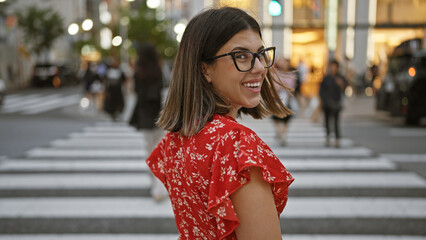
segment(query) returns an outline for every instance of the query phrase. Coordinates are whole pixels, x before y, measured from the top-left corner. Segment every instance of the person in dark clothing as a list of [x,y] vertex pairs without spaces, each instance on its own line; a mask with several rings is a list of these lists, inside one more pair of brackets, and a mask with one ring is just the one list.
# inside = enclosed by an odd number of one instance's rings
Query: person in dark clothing
[[94,70],[96,66],[95,66],[93,62],[88,62],[87,64],[87,68],[83,76],[84,88],[86,95],[90,95],[91,93],[91,87],[92,85],[99,77]]
[[339,63],[334,59],[330,64],[329,73],[324,77],[320,87],[319,93],[323,110],[325,123],[326,133],[326,145],[329,146],[330,144],[330,122],[332,118],[334,121],[335,147],[339,147],[340,131],[339,121],[340,113],[343,107],[343,97],[342,99],[343,92],[347,85],[347,81],[343,76],[339,74]]
[[[130,121],[130,125],[141,131],[145,139],[147,152],[151,152],[155,147],[164,135],[162,130],[158,128],[155,124],[162,106],[162,100],[161,96],[163,87],[162,80],[162,71],[159,58],[155,48],[156,47],[151,44],[146,43],[141,46],[138,55],[138,59],[135,67],[134,82],[134,86],[137,97],[137,101]],[[151,189],[151,193],[156,201],[160,201],[167,196],[167,192],[163,185],[157,178],[153,178]]]
[[124,72],[120,69],[118,61],[112,58],[112,61],[106,72],[105,78],[106,92],[104,104],[104,109],[111,117],[115,122],[118,117],[122,112],[124,108],[124,98],[123,94],[122,87],[126,79]]
[[139,59],[138,59],[135,67],[134,82],[134,86],[137,97],[137,101],[130,123],[133,126],[138,129],[155,129],[155,122],[161,109],[162,73],[161,66],[154,46],[150,44],[144,44],[139,51]]

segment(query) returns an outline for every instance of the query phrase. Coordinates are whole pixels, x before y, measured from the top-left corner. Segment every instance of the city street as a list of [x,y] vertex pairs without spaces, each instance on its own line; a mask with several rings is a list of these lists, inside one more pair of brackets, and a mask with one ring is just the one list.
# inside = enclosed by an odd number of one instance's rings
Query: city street
[[[215,181],[215,169],[200,175],[190,170],[199,168],[187,164],[188,156],[209,156],[202,152],[216,149],[209,143],[203,149],[187,141],[172,155],[185,160],[182,166],[179,161],[158,164],[158,169],[174,173],[166,176],[173,207],[169,198],[152,194],[153,176],[145,162],[151,150],[156,131],[137,131],[152,127],[159,110],[164,105],[160,125],[186,135],[193,134],[207,111],[226,112],[235,119],[242,107],[250,108],[250,115],[262,117],[266,111],[278,114],[277,98],[296,114],[280,130],[271,117],[258,121],[244,114],[236,120],[258,134],[295,178],[289,189],[287,205],[279,217],[283,239],[290,240],[426,240],[426,74],[426,0],[302,0],[293,1],[277,0],[80,0],[76,1],[40,0],[0,0],[0,240],[165,240],[216,236],[218,232],[252,238],[269,240],[280,235],[278,224],[271,208],[268,194],[247,194],[268,190],[261,181],[255,181],[236,195],[232,184],[221,185],[225,180]],[[203,129],[216,136],[209,138],[201,133],[196,138],[214,141],[224,138],[235,140],[235,157],[254,152],[259,156],[248,157],[247,163],[263,157],[260,145],[256,151],[239,149],[241,141],[213,127]],[[232,210],[226,208],[233,203],[242,226],[236,230],[228,229]],[[339,116],[340,132],[328,125],[328,116]],[[205,219],[212,219],[212,208],[224,219],[223,223],[205,223]],[[230,176],[242,169],[221,166],[221,176]],[[265,164],[264,178],[271,182],[279,178],[268,172],[273,165]],[[222,144],[213,152],[223,154],[221,165],[228,163]],[[281,196],[284,191],[273,184],[274,196]],[[176,141],[169,141],[165,146],[173,152]],[[170,89],[170,97],[166,102],[161,102]],[[222,192],[232,195],[232,201],[226,198]],[[294,97],[284,90],[294,89]]]
[[11,93],[7,96],[3,106],[0,109],[0,132],[2,133],[0,137],[0,156],[17,157],[21,155],[26,151],[32,148],[42,146],[48,143],[54,139],[63,137],[71,132],[80,131],[83,127],[91,124],[97,120],[92,115],[79,113],[78,103],[82,96],[83,87],[69,87],[56,89],[52,88],[31,88]]
[[[149,196],[150,178],[149,171],[143,160],[147,154],[143,147],[145,143],[141,134],[127,125],[126,121],[112,122],[104,115],[93,110],[84,110],[79,107],[82,87],[70,87],[61,89],[31,89],[10,93],[0,111],[0,239],[6,240],[31,239],[73,239],[80,240],[109,239],[125,240],[142,239],[177,239],[177,234],[171,206],[167,200],[157,204]],[[322,118],[316,124],[306,117],[296,116],[290,123],[288,143],[284,148],[276,142],[273,125],[270,119],[258,120],[242,117],[241,122],[255,131],[270,146],[297,180],[291,185],[288,204],[281,216],[281,225],[285,239],[293,240],[358,239],[367,240],[426,239],[426,126],[405,127],[400,119],[390,117],[384,113],[374,111],[374,97],[358,97],[346,99],[342,122],[341,148],[326,147]],[[127,119],[134,100],[129,96],[123,119]]]

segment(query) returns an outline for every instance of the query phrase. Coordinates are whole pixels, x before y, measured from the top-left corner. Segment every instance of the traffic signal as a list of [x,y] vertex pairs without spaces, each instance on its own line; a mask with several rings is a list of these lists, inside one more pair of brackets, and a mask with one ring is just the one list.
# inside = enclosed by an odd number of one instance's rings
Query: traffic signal
[[281,15],[282,9],[281,5],[277,0],[273,0],[269,3],[268,8],[269,14],[272,16],[279,16]]

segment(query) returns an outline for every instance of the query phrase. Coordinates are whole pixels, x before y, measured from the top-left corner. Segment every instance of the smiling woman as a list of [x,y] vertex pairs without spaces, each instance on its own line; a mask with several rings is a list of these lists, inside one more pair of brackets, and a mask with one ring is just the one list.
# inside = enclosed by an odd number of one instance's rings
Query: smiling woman
[[[211,120],[214,114],[227,114],[232,111],[232,116],[236,117],[236,112],[249,114],[255,118],[261,118],[272,114],[283,117],[292,112],[280,102],[273,83],[282,85],[281,81],[275,79],[276,74],[272,68],[268,69],[269,65],[261,62],[267,59],[260,56],[268,54],[269,63],[273,63],[274,53],[271,54],[271,49],[264,46],[261,37],[260,27],[256,20],[243,11],[235,8],[222,8],[221,11],[210,10],[194,18],[187,27],[180,45],[174,69],[174,73],[166,103],[158,121],[158,125],[167,130],[185,135],[192,135],[200,131],[207,121]],[[232,108],[233,104],[230,98],[238,92],[220,91],[217,87],[219,82],[210,77],[209,73],[215,75],[221,74],[228,75],[225,79],[236,78],[247,83],[262,84],[257,104],[248,106],[242,105],[237,108]],[[256,53],[249,57],[251,69],[239,69],[241,58],[245,56],[241,52],[251,53],[249,51]]]
[[[208,59],[210,62],[214,60],[215,62],[211,64],[204,64],[204,75],[206,79],[214,88],[225,96],[230,102],[231,107],[229,113],[232,117],[236,118],[238,114],[238,110],[243,107],[248,108],[254,108],[260,103],[261,97],[261,86],[264,80],[268,68],[272,66],[274,58],[267,57],[266,51],[274,51],[274,48],[264,49],[262,41],[259,34],[255,31],[251,30],[242,30],[231,38],[218,52],[218,56]],[[259,53],[250,52],[249,50],[255,51]],[[229,52],[224,54],[221,52]]]
[[148,158],[147,163],[156,177],[160,179],[168,190],[175,214],[176,222],[181,239],[281,239],[279,216],[287,202],[288,187],[294,179],[268,146],[250,129],[238,123],[235,119],[242,113],[246,113],[255,118],[262,118],[271,114],[282,116],[292,113],[280,101],[274,84],[284,85],[273,77],[275,73],[272,68],[275,56],[275,48],[264,46],[259,26],[255,19],[240,9],[226,7],[217,9],[210,9],[193,18],[186,27],[178,52],[168,96],[157,123],[161,127],[169,131]]

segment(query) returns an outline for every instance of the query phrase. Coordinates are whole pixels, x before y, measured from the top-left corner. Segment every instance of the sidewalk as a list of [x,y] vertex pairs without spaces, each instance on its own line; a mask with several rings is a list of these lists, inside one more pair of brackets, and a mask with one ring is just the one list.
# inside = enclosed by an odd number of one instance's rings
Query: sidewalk
[[354,96],[350,98],[345,99],[344,108],[342,112],[342,119],[344,120],[355,117],[377,117],[378,113],[375,108],[375,98],[373,97],[361,96]]

